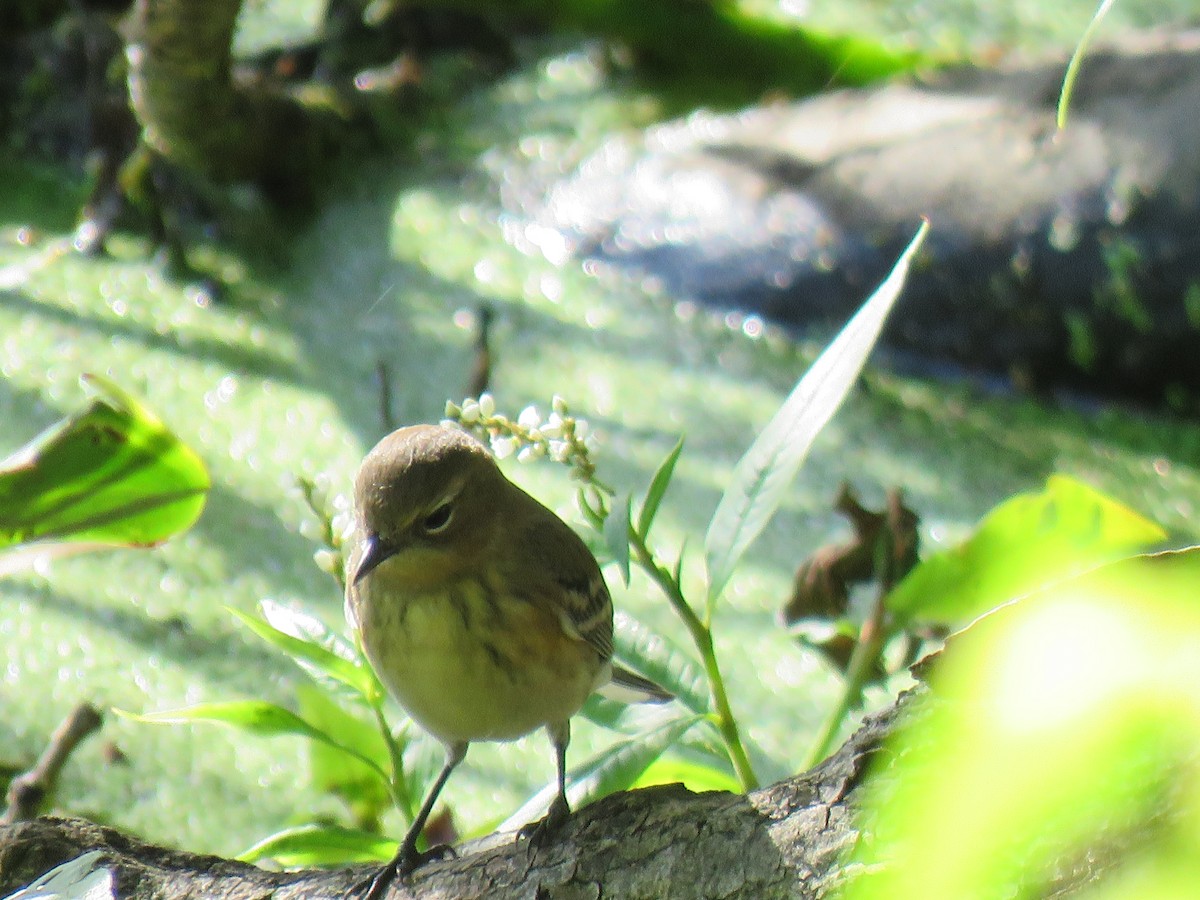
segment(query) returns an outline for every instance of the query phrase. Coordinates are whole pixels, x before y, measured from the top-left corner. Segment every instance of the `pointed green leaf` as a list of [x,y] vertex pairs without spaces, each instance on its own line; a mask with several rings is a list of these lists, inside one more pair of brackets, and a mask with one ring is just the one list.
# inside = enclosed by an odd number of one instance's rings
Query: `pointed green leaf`
[[629,494],[624,494],[615,501],[603,527],[603,534],[608,552],[620,571],[624,584],[628,586],[630,578],[629,534],[631,509],[631,498]]
[[367,701],[383,692],[375,675],[368,664],[358,656],[357,651],[339,636],[335,636],[313,618],[265,599],[262,603],[263,612],[269,621],[264,621],[229,607],[229,612],[267,643],[288,655],[317,680],[329,679],[349,687]]
[[236,858],[244,862],[255,863],[270,859],[286,868],[295,868],[346,865],[351,863],[385,861],[394,855],[398,845],[396,841],[374,833],[332,825],[314,825],[286,829],[269,836],[243,852]]
[[1056,123],[1059,130],[1065,129],[1067,122],[1068,112],[1079,70],[1091,40],[1101,21],[1108,13],[1116,0],[1102,0],[1080,39],[1068,64],[1060,92]]
[[653,476],[640,510],[637,522],[637,532],[644,540],[648,535],[658,511],[659,507],[672,478],[675,466],[681,454],[684,439],[680,437],[673,448],[659,465]]
[[95,397],[86,409],[50,428],[0,464],[0,547],[36,541],[65,541],[140,546],[157,544],[193,525],[203,509],[210,482],[202,460],[144,407],[106,378],[85,375],[83,384]]
[[326,734],[336,735],[339,744],[374,762],[375,766],[369,766],[357,759],[347,759],[343,750],[333,748],[321,741],[311,742],[309,754],[311,782],[318,791],[340,797],[353,809],[357,822],[377,818],[392,807],[393,798],[389,783],[382,775],[391,765],[388,749],[383,737],[373,721],[353,715],[310,681],[297,686],[297,701],[303,719]]
[[[623,740],[602,751],[567,774],[567,792],[570,803],[575,808],[612,793],[630,788],[651,763],[705,717],[696,715],[686,715],[680,718],[669,720],[648,731],[629,739]],[[515,829],[525,824],[545,810],[557,791],[557,785],[552,782],[538,792],[496,830],[503,831]]]
[[[357,751],[345,746],[328,734],[287,709],[265,701],[227,701],[196,704],[191,706],[145,714],[137,714],[117,709],[113,711],[121,717],[148,724],[183,724],[202,723],[225,724],[260,737],[298,736],[321,742],[343,752],[370,767],[379,769],[374,762]],[[379,775],[386,780],[388,776],[380,770]]]
[[1159,526],[1082,482],[1055,474],[1040,493],[1017,494],[988,513],[967,540],[955,547],[930,555],[908,574],[886,599],[888,607],[900,620],[915,619],[952,623],[966,621],[1008,601],[1164,541],[1166,534]]
[[617,659],[635,671],[650,679],[675,695],[678,701],[690,710],[699,714],[711,712],[711,697],[707,680],[701,667],[689,653],[673,644],[663,636],[624,613],[617,613],[615,617],[614,644]]
[[924,222],[890,274],[809,369],[736,466],[730,482],[717,507],[705,537],[708,584],[707,606],[709,613],[726,586],[739,560],[773,515],[816,438],[842,402],[862,368],[881,331],[885,319],[901,292],[911,261],[929,229]]

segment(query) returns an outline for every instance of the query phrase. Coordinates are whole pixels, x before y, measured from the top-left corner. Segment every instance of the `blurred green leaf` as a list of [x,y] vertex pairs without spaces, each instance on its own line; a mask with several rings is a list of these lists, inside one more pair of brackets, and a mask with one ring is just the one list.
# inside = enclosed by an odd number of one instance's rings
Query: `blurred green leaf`
[[1070,103],[1073,96],[1075,83],[1087,49],[1098,26],[1114,4],[1116,0],[1101,0],[1086,29],[1078,42],[1067,67],[1060,93],[1057,111],[1056,123],[1059,131],[1066,127]]
[[[688,715],[661,724],[657,727],[608,747],[568,773],[567,780],[567,794],[574,809],[603,796],[630,788],[648,767],[653,762],[697,723],[705,720],[704,716]],[[556,793],[557,785],[552,782],[532,797],[515,813],[499,827],[499,831],[511,830],[522,826],[545,810]]]
[[[287,709],[268,702],[251,700],[203,703],[181,708],[143,714],[136,714],[117,709],[113,711],[124,718],[144,723],[165,725],[176,724],[209,723],[228,725],[257,736],[268,737],[289,735],[303,737],[323,743],[373,768],[379,770],[374,761],[350,747],[345,746],[333,737]],[[386,781],[387,775],[380,769],[377,773]]]
[[640,509],[637,521],[637,532],[644,540],[648,535],[672,476],[683,447],[683,440],[681,436],[672,449],[663,460],[655,471]]
[[725,766],[719,766],[712,763],[682,759],[672,754],[662,756],[650,765],[635,782],[633,788],[639,788],[662,784],[681,783],[691,791],[696,792],[719,790],[740,793],[741,785],[726,759]]
[[359,862],[388,861],[395,853],[399,843],[378,834],[331,825],[306,825],[281,831],[264,839],[238,856],[239,860],[250,863],[272,860],[286,868],[295,868],[344,865]]
[[614,642],[616,659],[674,694],[678,701],[693,712],[705,714],[711,711],[711,696],[706,677],[692,656],[643,624],[624,613],[617,613],[615,617]]
[[620,571],[624,584],[628,586],[630,579],[629,533],[631,510],[631,496],[626,493],[616,499],[603,525],[603,534],[608,552]]
[[773,516],[818,434],[837,410],[862,369],[889,312],[901,293],[911,262],[929,229],[928,222],[924,222],[886,279],[802,377],[794,389],[738,463],[708,527],[705,544],[708,579],[707,609],[711,612],[743,554]]
[[313,617],[265,599],[262,603],[263,612],[269,621],[264,621],[229,607],[231,613],[258,636],[293,659],[307,672],[319,681],[330,679],[349,688],[369,702],[383,693],[375,673],[347,641],[330,631]]
[[373,762],[375,766],[369,766],[357,759],[347,759],[343,749],[335,749],[321,741],[311,742],[309,753],[311,781],[317,790],[337,796],[348,804],[359,824],[376,820],[392,806],[393,798],[387,780],[381,777],[391,764],[387,746],[375,723],[352,715],[314,684],[304,683],[297,686],[297,701],[304,720],[326,734],[335,735],[340,745]]
[[202,512],[210,482],[203,461],[144,407],[106,378],[93,375],[81,379],[94,400],[87,408],[48,429],[0,464],[0,547],[35,541],[65,541],[134,546],[152,546],[190,527]]
[[[914,900],[918,898],[1026,896],[1066,860],[1082,859],[1089,847],[1107,855],[1114,835],[1148,835],[1149,846],[1113,873],[1117,885],[1140,870],[1147,883],[1170,883],[1195,872],[1200,853],[1200,796],[1194,788],[1200,778],[1200,652],[1200,549],[1125,558],[1055,584],[991,612],[951,638],[928,679],[937,701],[908,718],[879,759],[890,760],[887,777],[871,781],[862,815],[871,823],[872,840],[860,843],[854,867],[867,874],[850,885],[849,900]],[[1156,897],[1138,890],[1114,893],[1092,885],[1099,896]]]
[[886,601],[890,610],[901,620],[914,619],[960,623],[1047,585],[1161,542],[1167,536],[1159,526],[1082,482],[1060,475],[1050,477],[1043,493],[1015,495],[988,513],[965,543],[926,557],[892,592]]

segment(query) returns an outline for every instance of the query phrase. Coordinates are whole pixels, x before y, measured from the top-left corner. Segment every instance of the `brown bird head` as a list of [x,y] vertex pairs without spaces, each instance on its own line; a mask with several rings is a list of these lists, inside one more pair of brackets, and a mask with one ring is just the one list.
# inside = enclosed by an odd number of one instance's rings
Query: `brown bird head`
[[398,429],[380,441],[364,459],[355,482],[355,504],[359,546],[353,549],[348,575],[351,583],[357,583],[384,562],[395,558],[396,575],[415,583],[433,581],[451,574],[447,569],[468,563],[484,550],[495,527],[496,504],[511,487],[486,448],[478,440],[452,427],[420,425]]

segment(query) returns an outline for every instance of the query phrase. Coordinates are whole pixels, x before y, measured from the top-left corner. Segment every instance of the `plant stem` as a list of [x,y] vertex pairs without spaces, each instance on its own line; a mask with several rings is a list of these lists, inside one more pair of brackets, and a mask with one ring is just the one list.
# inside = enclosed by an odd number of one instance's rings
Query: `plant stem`
[[715,709],[716,724],[742,788],[747,791],[757,788],[759,784],[741,740],[736,720],[731,709],[715,652],[711,630],[706,623],[702,622],[684,596],[677,580],[655,560],[644,539],[631,525],[629,531],[630,541],[639,564],[658,585],[684,623],[702,658]]
[[863,626],[847,667],[842,695],[826,720],[816,740],[802,766],[801,771],[807,771],[825,759],[850,711],[861,703],[863,691],[871,671],[878,659],[886,637],[885,620],[886,609],[884,601],[888,590],[881,588],[877,596],[870,616]]
[[411,793],[408,788],[407,778],[404,769],[402,751],[390,729],[383,712],[381,703],[371,701],[370,706],[375,716],[378,727],[388,750],[392,773],[388,786],[394,803],[404,816],[407,822],[411,824],[415,815]]

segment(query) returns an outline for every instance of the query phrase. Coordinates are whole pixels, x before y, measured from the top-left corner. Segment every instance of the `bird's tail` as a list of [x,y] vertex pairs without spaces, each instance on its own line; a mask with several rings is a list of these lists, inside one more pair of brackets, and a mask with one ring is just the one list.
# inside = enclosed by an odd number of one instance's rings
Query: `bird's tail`
[[619,666],[613,665],[610,682],[598,689],[604,697],[626,703],[662,703],[674,699],[674,695],[654,682]]

